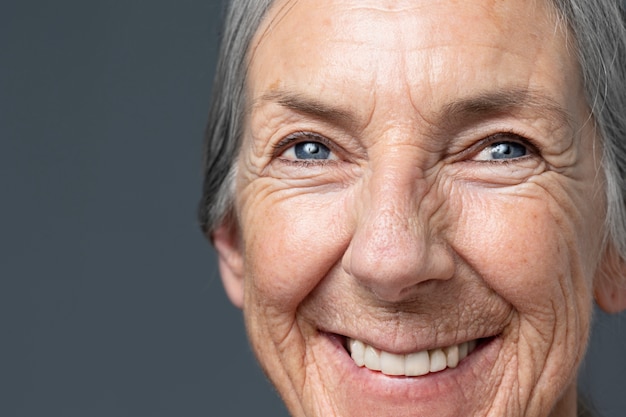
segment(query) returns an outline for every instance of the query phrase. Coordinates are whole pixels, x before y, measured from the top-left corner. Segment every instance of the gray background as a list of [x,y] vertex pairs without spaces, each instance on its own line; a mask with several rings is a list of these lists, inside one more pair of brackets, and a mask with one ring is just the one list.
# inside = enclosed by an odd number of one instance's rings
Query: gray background
[[[264,380],[246,343],[240,312],[228,304],[216,272],[213,253],[197,227],[195,212],[201,184],[201,139],[207,112],[221,10],[218,2],[203,0],[145,0],[93,2],[81,0],[7,0],[0,2],[0,382],[0,416],[203,416],[286,415],[279,399]],[[626,416],[626,315],[610,318],[600,314],[590,358],[584,370],[586,388],[592,390],[606,417]]]

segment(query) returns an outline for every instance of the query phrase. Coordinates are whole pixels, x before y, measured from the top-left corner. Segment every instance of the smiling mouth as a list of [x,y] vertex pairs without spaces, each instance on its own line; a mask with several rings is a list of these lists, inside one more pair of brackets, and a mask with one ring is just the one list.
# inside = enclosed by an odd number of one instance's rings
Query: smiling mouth
[[454,368],[480,345],[491,339],[478,339],[450,346],[406,354],[395,354],[377,349],[359,340],[347,338],[345,346],[351,357],[357,366],[366,368],[373,371],[378,371],[391,376],[401,376],[414,377],[442,371],[448,368]]

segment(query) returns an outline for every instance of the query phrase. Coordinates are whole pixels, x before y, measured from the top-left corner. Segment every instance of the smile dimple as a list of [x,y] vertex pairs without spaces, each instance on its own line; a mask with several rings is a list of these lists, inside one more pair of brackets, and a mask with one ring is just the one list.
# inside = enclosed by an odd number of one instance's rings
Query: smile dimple
[[360,367],[364,367],[373,371],[378,371],[391,376],[421,376],[429,373],[442,371],[447,368],[454,368],[476,348],[478,341],[474,340],[446,347],[427,350],[406,354],[395,354],[377,349],[359,340],[347,338],[347,348],[354,362]]

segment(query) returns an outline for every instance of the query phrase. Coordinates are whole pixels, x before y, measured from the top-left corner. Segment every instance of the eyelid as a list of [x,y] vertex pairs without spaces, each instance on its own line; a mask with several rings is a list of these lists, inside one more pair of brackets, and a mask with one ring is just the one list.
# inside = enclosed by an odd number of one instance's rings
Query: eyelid
[[[541,148],[534,140],[513,131],[502,131],[485,137],[459,153],[460,159],[470,159],[475,156],[487,147],[499,142],[517,142],[527,147],[529,152],[529,156],[541,154]],[[277,158],[290,147],[295,145],[300,142],[318,142],[328,147],[333,152],[337,152],[337,147],[335,143],[323,136],[317,133],[309,131],[297,131],[289,134],[272,146],[271,153],[271,158]],[[505,163],[512,160],[499,160],[495,163]],[[494,162],[492,161],[483,161],[486,162]]]
[[[499,132],[488,136],[461,152],[462,159],[467,159],[471,160],[473,158],[489,146],[497,143],[506,142],[516,142],[528,148],[528,156],[537,155],[541,154],[541,149],[539,145],[537,145],[535,141],[523,135],[510,131],[505,131],[503,132]],[[501,159],[503,160],[491,161],[480,161],[485,162],[505,163],[511,161],[511,159]]]
[[272,146],[272,157],[274,158],[278,157],[290,147],[300,142],[318,142],[328,147],[333,152],[337,147],[328,139],[316,133],[308,131],[298,131],[288,135]]

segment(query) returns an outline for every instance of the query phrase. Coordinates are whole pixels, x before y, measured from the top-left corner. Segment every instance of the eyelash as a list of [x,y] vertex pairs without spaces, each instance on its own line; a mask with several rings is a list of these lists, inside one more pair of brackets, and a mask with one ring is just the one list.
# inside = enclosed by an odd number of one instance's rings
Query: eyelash
[[[271,151],[272,158],[279,158],[282,153],[292,146],[294,146],[300,142],[318,142],[326,146],[333,152],[336,150],[336,146],[328,139],[318,134],[307,131],[298,131],[290,134],[272,146],[272,153]],[[318,160],[314,161],[310,160],[295,160],[281,159],[282,162],[304,166],[306,167],[315,165],[326,164],[334,162],[329,160]]]
[[[480,140],[468,148],[462,151],[459,155],[461,160],[470,160],[488,147],[498,143],[511,142],[519,143],[520,144],[527,148],[528,154],[520,158],[526,158],[541,154],[541,148],[532,140],[513,131],[502,131],[486,137]],[[519,158],[514,158],[512,159],[504,159],[481,161],[475,161],[477,162],[491,164],[510,164],[521,159]]]
[[[532,140],[513,131],[502,131],[486,137],[460,152],[457,156],[460,160],[469,160],[488,147],[501,142],[516,142],[526,147],[529,154],[521,158],[530,157],[541,153],[540,147]],[[294,146],[300,142],[318,142],[329,148],[332,152],[336,152],[336,147],[333,142],[325,137],[313,132],[307,131],[298,131],[290,134],[272,146],[271,158],[277,158],[290,147]],[[336,162],[331,160],[301,160],[281,159],[282,162],[305,167],[317,166]],[[511,164],[520,158],[505,159],[482,161],[475,161],[485,164]]]

